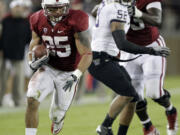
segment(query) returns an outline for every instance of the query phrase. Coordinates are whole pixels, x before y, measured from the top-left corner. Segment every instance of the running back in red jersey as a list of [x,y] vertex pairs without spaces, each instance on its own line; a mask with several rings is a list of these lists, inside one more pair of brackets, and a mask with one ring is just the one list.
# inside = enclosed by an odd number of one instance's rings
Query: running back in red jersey
[[57,69],[64,71],[71,71],[75,70],[80,59],[80,56],[77,50],[75,41],[74,34],[77,33],[84,31],[88,29],[88,16],[85,12],[78,10],[69,10],[69,12],[66,17],[65,17],[59,22],[55,24],[49,21],[45,15],[43,10],[40,10],[32,15],[30,19],[31,29],[40,37],[41,37],[43,45],[45,45],[50,51],[50,55],[49,59],[48,64]]

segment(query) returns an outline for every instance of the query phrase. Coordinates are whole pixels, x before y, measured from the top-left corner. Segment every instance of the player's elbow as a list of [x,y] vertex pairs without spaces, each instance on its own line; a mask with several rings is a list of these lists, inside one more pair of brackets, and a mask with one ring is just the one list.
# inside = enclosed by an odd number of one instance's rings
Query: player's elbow
[[89,66],[91,63],[93,58],[92,53],[92,52],[93,51],[89,50],[85,52],[81,55],[81,56],[85,58],[86,60],[86,62]]
[[88,60],[89,64],[91,64],[93,59],[92,52],[88,52]]
[[126,40],[122,40],[122,41],[118,43],[120,44],[117,44],[118,49],[121,50],[126,50],[126,48],[125,44]]
[[124,42],[126,42],[125,33],[123,30],[116,30],[112,32],[112,35],[116,44],[118,49],[120,50],[124,50],[125,49],[125,45]]
[[159,18],[155,23],[157,24],[154,24],[158,27],[160,27],[162,23],[162,22]]
[[153,21],[154,22],[154,26],[160,27],[162,23],[162,21],[161,17],[155,17]]
[[88,68],[91,64],[93,59],[92,52],[91,54],[90,51],[88,55],[86,55],[86,60],[87,66]]

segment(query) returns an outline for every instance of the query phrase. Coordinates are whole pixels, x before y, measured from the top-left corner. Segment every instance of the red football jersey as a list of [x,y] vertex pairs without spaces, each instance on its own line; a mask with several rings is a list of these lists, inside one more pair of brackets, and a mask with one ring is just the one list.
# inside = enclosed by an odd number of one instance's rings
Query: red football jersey
[[48,64],[57,69],[64,71],[71,71],[75,70],[80,59],[80,56],[77,50],[75,42],[74,33],[84,31],[88,29],[88,25],[89,21],[88,20],[88,16],[85,12],[78,10],[71,10],[70,8],[68,15],[53,27],[45,15],[43,10],[41,10],[33,14],[30,18],[30,22],[32,31],[36,32],[41,39],[43,44],[48,48],[50,49],[51,53],[50,58]]
[[[145,24],[141,19],[138,19],[132,18],[131,23],[131,27],[128,32],[127,35],[127,39],[132,42],[137,44],[138,45],[146,46],[146,45],[150,44],[156,40],[159,36],[159,32],[157,27],[148,25],[149,24]],[[137,0],[136,4],[137,8],[141,10],[143,12],[147,12],[146,7],[149,4],[153,2],[160,2],[163,0]]]

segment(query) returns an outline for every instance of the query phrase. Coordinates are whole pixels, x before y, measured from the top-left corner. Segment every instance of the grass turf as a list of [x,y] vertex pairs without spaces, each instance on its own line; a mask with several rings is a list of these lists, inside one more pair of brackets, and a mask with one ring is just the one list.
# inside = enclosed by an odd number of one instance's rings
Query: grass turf
[[[95,128],[96,130],[97,125],[101,123],[105,116],[109,107],[109,103],[101,104],[96,104],[94,103],[92,104],[76,106],[72,106],[68,112],[65,121],[64,127],[60,135],[96,135]],[[7,109],[7,113],[5,109],[5,111],[0,113],[0,135],[24,135],[25,124],[24,123],[25,108],[23,107],[24,108],[12,109]],[[153,123],[160,131],[161,135],[166,135],[166,125],[167,121],[165,116],[164,109],[155,103],[148,99],[148,111]],[[180,90],[180,77],[168,77],[165,82],[165,87],[168,89],[173,89],[172,93],[173,93],[171,100],[173,104],[177,107],[179,112],[180,112],[180,104],[179,100],[180,96],[180,91],[178,91],[179,88]],[[51,121],[49,120],[48,113],[48,108],[41,108],[40,111],[40,119],[39,123],[38,134],[36,135],[51,135],[50,130]],[[139,121],[135,115],[131,125],[129,129],[128,135],[142,135],[142,127]],[[113,128],[115,134],[116,134],[118,127],[118,118],[114,123]],[[176,134],[180,135],[180,133]]]

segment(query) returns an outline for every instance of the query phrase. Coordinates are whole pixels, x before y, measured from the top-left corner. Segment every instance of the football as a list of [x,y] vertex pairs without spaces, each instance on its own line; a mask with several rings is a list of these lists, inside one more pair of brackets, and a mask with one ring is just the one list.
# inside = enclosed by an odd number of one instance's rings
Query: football
[[38,59],[44,56],[45,55],[47,55],[47,50],[45,46],[43,45],[38,45],[34,47],[32,51],[34,52],[34,55],[36,59]]

